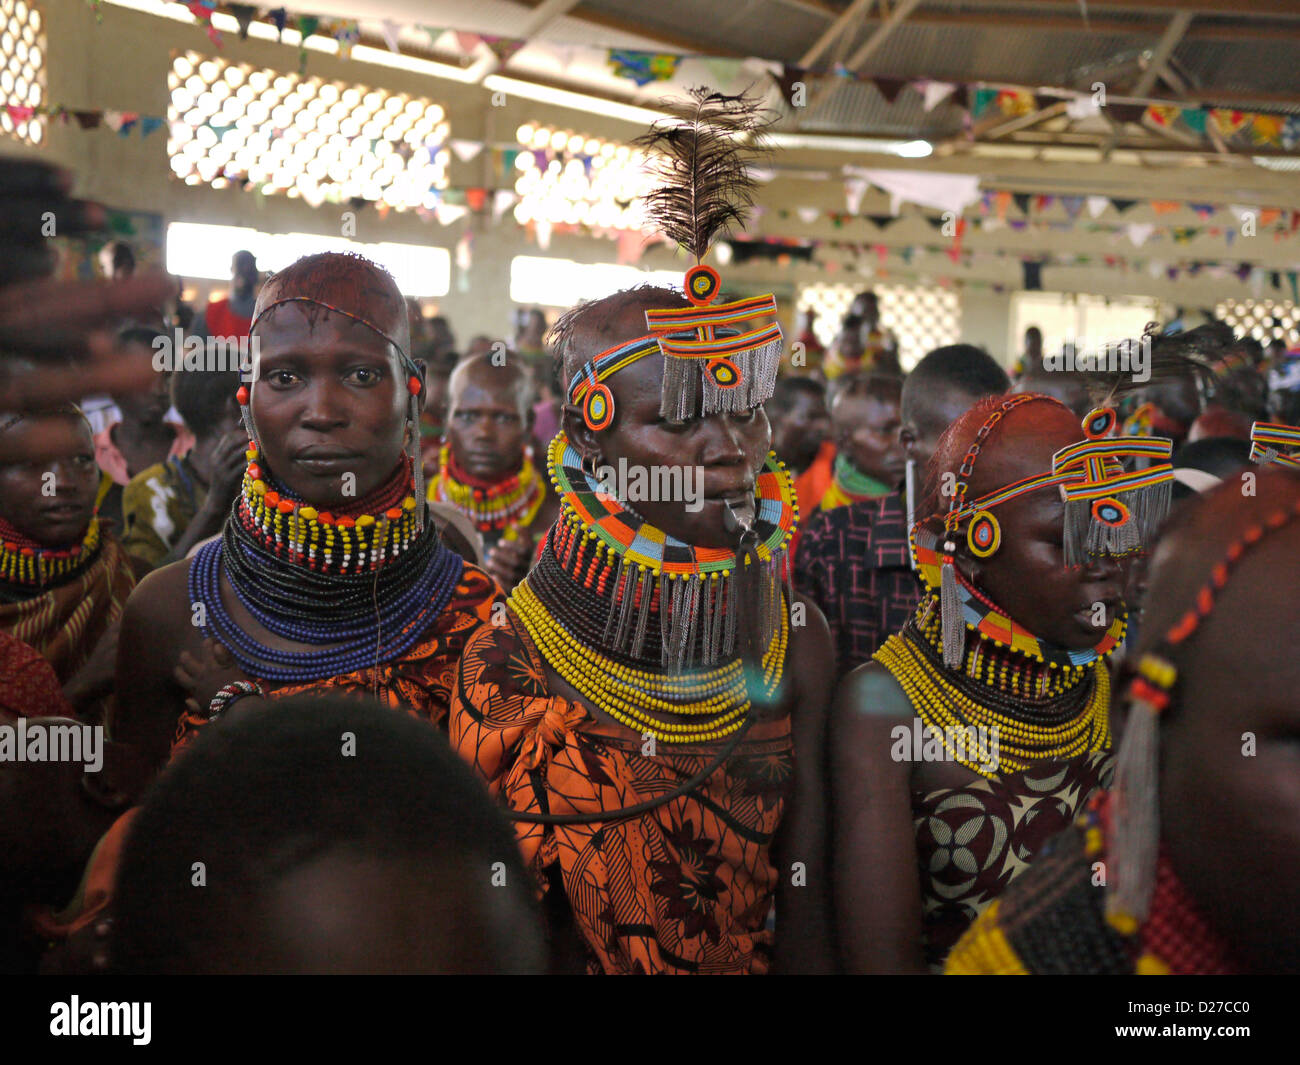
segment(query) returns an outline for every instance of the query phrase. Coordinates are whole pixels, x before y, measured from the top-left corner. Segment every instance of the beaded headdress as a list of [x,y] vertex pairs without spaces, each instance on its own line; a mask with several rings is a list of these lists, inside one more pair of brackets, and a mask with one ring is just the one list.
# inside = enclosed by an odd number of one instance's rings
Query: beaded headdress
[[[967,626],[955,563],[956,539],[964,522],[968,549],[975,558],[991,557],[1001,546],[1001,529],[992,508],[1029,493],[1057,485],[1065,503],[1065,556],[1067,565],[1081,565],[1093,558],[1131,554],[1152,536],[1168,510],[1173,478],[1172,441],[1161,438],[1111,438],[1118,417],[1112,408],[1096,408],[1083,419],[1084,440],[1054,454],[1051,469],[1002,487],[973,500],[967,500],[968,486],[978,457],[996,426],[1015,408],[1032,401],[1058,402],[1040,394],[1019,394],[1003,400],[980,427],[960,463],[944,520],[942,552],[937,569],[945,665],[956,669],[963,661]],[[918,571],[932,593],[935,589],[936,567],[921,555],[926,546],[917,539],[922,527],[920,523],[913,528],[912,549]],[[1124,458],[1146,459],[1153,463],[1143,470],[1128,472],[1122,462]]]
[[702,262],[714,241],[731,228],[743,224],[753,199],[754,180],[748,167],[763,150],[757,137],[771,119],[749,95],[730,96],[695,87],[686,103],[671,106],[672,120],[656,124],[635,143],[654,159],[661,184],[644,199],[647,219],[696,260],[685,275],[684,292],[690,307],[646,310],[647,333],[601,353],[585,363],[569,382],[568,401],[582,411],[586,424],[596,432],[609,426],[614,414],[613,395],[603,381],[613,373],[654,351],[664,357],[661,415],[677,419],[752,408],[770,399],[784,343],[779,323],[755,324],[778,313],[774,296],[766,295],[718,303],[722,282],[716,269]]
[[[284,273],[275,275],[262,291],[249,331],[250,337],[260,321],[273,309],[289,303],[300,303],[346,317],[367,327],[389,343],[397,353],[406,381],[408,396],[408,433],[407,452],[413,472],[415,499],[422,501],[425,495],[420,447],[420,396],[423,389],[423,375],[409,354],[409,337],[405,306],[392,279],[383,268],[360,256],[340,254],[325,254],[319,270],[310,270],[310,278],[295,276],[286,282]],[[395,306],[393,321],[387,329],[355,308],[377,299],[390,299],[398,295],[399,311]],[[260,449],[251,412],[249,387],[241,385],[237,393],[245,428],[255,449]],[[387,278],[392,292],[364,286],[358,280],[367,273]],[[423,505],[416,510],[417,529],[423,530]],[[354,303],[354,307],[342,306],[348,300]]]
[[1131,934],[1148,914],[1155,882],[1159,842],[1159,719],[1173,701],[1178,675],[1174,659],[1179,647],[1198,630],[1247,550],[1300,518],[1300,497],[1287,508],[1279,509],[1250,527],[1229,545],[1222,560],[1212,567],[1209,578],[1197,592],[1190,605],[1156,645],[1139,659],[1136,675],[1127,691],[1129,711],[1118,755],[1111,799],[1114,815],[1111,852],[1115,859],[1107,877],[1106,918],[1123,934]]
[[1300,453],[1295,450],[1284,453],[1279,448],[1300,449],[1300,428],[1278,423],[1256,422],[1252,424],[1250,435],[1251,442],[1250,461],[1261,464],[1276,463],[1295,469],[1300,469]]

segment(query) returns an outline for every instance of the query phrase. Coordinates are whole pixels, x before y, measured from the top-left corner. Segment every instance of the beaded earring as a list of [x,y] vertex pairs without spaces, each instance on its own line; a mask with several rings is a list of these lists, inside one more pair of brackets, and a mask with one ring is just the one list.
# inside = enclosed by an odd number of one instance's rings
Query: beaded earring
[[423,466],[420,443],[420,406],[419,399],[423,386],[421,379],[414,373],[410,373],[407,384],[409,397],[408,406],[408,419],[409,439],[407,443],[406,451],[411,461],[414,486],[413,495],[417,501],[416,516],[417,531],[424,531],[424,510],[425,488]]
[[247,385],[241,385],[236,391],[236,398],[240,408],[240,415],[241,421],[249,438],[251,445],[260,451],[260,442],[257,437],[251,413],[250,398],[250,391]]
[[988,510],[980,510],[973,515],[967,529],[967,543],[970,553],[976,558],[989,558],[1000,548],[1001,539],[1000,525],[994,515]]

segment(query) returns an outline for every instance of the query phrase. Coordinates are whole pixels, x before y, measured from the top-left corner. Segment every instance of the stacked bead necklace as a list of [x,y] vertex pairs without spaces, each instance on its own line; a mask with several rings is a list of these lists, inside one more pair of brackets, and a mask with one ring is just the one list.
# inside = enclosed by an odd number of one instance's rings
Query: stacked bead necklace
[[[836,457],[833,468],[833,481],[827,493],[833,506],[862,501],[887,494],[891,487],[878,481],[861,471],[851,463],[847,456],[842,453]],[[824,503],[822,509],[828,509]]]
[[529,527],[541,509],[545,496],[542,480],[533,462],[532,449],[527,447],[520,471],[500,481],[488,482],[465,473],[456,464],[449,445],[444,443],[440,451],[439,474],[431,493],[432,501],[449,502],[469,518],[481,533],[503,532],[512,527],[519,529]]
[[[1109,747],[1110,682],[1103,655],[1082,666],[1057,666],[1054,662],[1038,660],[980,636],[967,650],[960,670],[946,669],[943,662],[941,625],[934,597],[929,596],[900,633],[890,637],[874,656],[899,682],[922,722],[938,735],[955,761],[986,777],[1021,771],[1038,761],[1067,759]],[[963,742],[951,742],[972,727],[998,734],[998,766],[990,767],[985,759],[970,755]]]
[[66,548],[50,548],[22,534],[7,521],[0,519],[0,581],[36,591],[47,586],[62,584],[93,562],[100,547],[100,530],[97,516],[92,518],[80,542]]
[[[760,676],[749,676],[735,645],[739,603],[733,576],[739,564],[733,551],[689,548],[653,527],[632,511],[585,481],[583,491],[567,490],[581,473],[562,436],[551,447],[551,473],[561,493],[561,519],[550,529],[538,562],[509,598],[511,606],[552,668],[593,705],[627,727],[669,743],[713,741],[745,726],[754,688],[770,698],[781,684],[789,636],[788,601],[777,579],[761,603],[764,649]],[[785,471],[773,463],[756,491],[756,512],[762,517],[768,565],[779,566],[796,515]],[[693,560],[696,550],[707,559],[708,570]],[[688,723],[665,719],[669,715],[690,718]]]
[[[273,681],[315,680],[350,672],[396,659],[418,641],[449,600],[464,567],[460,557],[443,546],[432,523],[418,531],[410,464],[406,457],[388,481],[346,513],[321,512],[265,479],[252,449],[242,491],[220,539],[204,546],[195,556],[189,572],[190,601],[205,604],[204,633],[227,646],[247,674]],[[241,630],[222,603],[219,583],[223,573],[241,604],[269,633],[320,649],[292,652],[267,646]]]

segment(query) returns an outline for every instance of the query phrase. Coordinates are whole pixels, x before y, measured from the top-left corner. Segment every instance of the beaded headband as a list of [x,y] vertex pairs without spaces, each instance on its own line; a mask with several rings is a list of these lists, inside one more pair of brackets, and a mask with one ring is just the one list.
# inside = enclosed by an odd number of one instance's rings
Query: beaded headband
[[[406,450],[412,462],[415,499],[421,502],[416,511],[417,530],[423,530],[425,489],[420,449],[420,420],[419,397],[423,389],[423,380],[418,368],[410,356],[392,336],[373,322],[356,313],[312,297],[298,295],[283,297],[270,302],[257,313],[249,327],[250,336],[259,323],[271,310],[288,303],[305,303],[314,305],[348,318],[366,326],[386,341],[397,351],[401,365],[408,375],[407,388],[409,396],[407,417],[410,436]],[[249,460],[253,461],[260,446],[251,414],[249,387],[241,385],[236,394],[243,422],[250,439]]]
[[1142,655],[1127,694],[1130,708],[1123,741],[1118,752],[1112,798],[1115,815],[1112,831],[1115,862],[1107,881],[1106,913],[1108,921],[1123,934],[1132,934],[1147,914],[1154,885],[1159,840],[1158,751],[1158,721],[1171,704],[1178,675],[1172,652],[1191,637],[1213,610],[1215,600],[1248,549],[1258,544],[1267,534],[1279,531],[1300,518],[1300,497],[1289,508],[1276,511],[1263,521],[1253,525],[1229,545],[1222,560],[1212,567],[1209,578],[1196,593],[1190,606],[1170,628],[1153,650]]
[[1250,461],[1262,464],[1273,462],[1292,468],[1300,469],[1300,453],[1282,454],[1277,447],[1300,448],[1300,428],[1278,423],[1256,422],[1252,424],[1250,435],[1251,442]]

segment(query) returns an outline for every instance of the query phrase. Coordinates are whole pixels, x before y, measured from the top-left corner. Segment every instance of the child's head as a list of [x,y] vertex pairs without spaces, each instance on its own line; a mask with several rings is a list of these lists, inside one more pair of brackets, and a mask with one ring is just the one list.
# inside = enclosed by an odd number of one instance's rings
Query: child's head
[[130,831],[117,878],[113,969],[125,973],[526,972],[544,969],[543,931],[513,833],[479,782],[436,729],[400,712],[335,696],[297,696],[239,714],[211,726],[154,784]]

